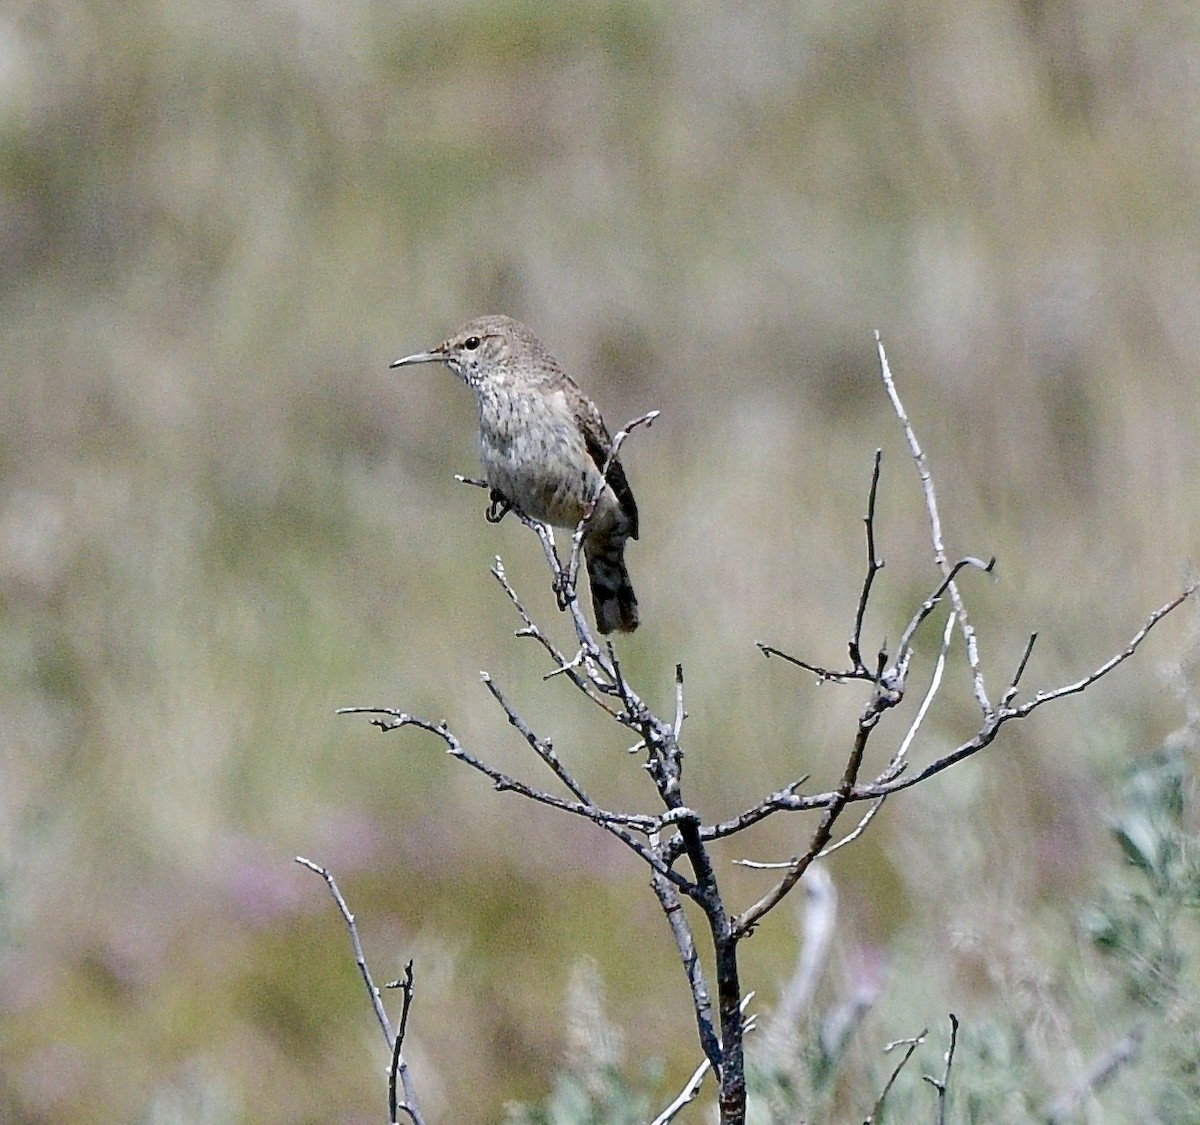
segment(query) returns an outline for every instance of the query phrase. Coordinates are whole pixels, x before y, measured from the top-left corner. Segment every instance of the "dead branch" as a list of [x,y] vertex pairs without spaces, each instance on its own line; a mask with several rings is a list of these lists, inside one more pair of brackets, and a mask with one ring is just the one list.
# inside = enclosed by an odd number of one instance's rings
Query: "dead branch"
[[[389,1073],[389,1121],[394,1125],[398,1120],[398,1112],[402,1109],[414,1125],[425,1125],[418,1107],[414,1082],[402,1052],[403,1044],[412,997],[412,979],[413,961],[409,961],[406,971],[406,985],[399,1029],[394,1036],[387,1016],[379,989],[375,986],[365,957],[354,916],[350,911],[332,874],[325,868],[301,856],[296,856],[294,861],[323,877],[348,929],[357,966],[367,988],[374,1012],[382,1030],[391,1058]],[[404,1093],[403,1101],[399,1101],[397,1095],[397,1078]]]
[[[401,1015],[394,1040],[391,1065],[389,1069],[389,1122],[398,1122],[398,1110],[403,1109],[413,1121],[413,1125],[419,1125],[419,1116],[414,1110],[406,1067],[403,1060],[402,1050],[407,1028],[407,1023],[414,994],[414,963],[411,958],[406,965],[404,978],[390,983],[385,987],[401,989],[403,997]],[[398,1101],[397,1081],[399,1075],[405,1092],[404,1101]]]
[[[561,609],[573,626],[574,645],[564,650],[530,614],[498,557],[492,572],[521,621],[516,636],[533,638],[551,663],[545,678],[561,676],[637,740],[631,750],[650,779],[661,810],[655,814],[609,810],[592,799],[585,784],[485,672],[482,682],[509,722],[568,797],[545,791],[499,770],[468,750],[445,722],[435,723],[391,707],[346,707],[338,714],[367,714],[383,732],[411,726],[440,738],[448,753],[488,779],[495,788],[592,822],[621,842],[649,867],[651,886],[667,921],[690,991],[704,1062],[658,1121],[668,1121],[695,1097],[708,1068],[717,1074],[721,1122],[736,1125],[745,1121],[744,1008],[738,956],[739,943],[807,876],[819,883],[813,862],[862,837],[888,797],[923,782],[987,748],[1007,724],[1026,717],[1043,705],[1087,690],[1134,655],[1156,624],[1196,592],[1196,583],[1155,611],[1123,650],[1080,679],[1016,703],[1037,634],[1031,636],[1010,683],[995,705],[988,697],[978,643],[960,583],[965,569],[993,573],[995,560],[965,556],[952,563],[946,552],[931,469],[898,393],[881,340],[876,334],[881,379],[912,455],[924,498],[937,583],[904,624],[894,656],[881,644],[873,668],[863,660],[864,631],[870,600],[884,563],[876,544],[876,518],[882,454],[875,451],[864,520],[867,562],[847,646],[848,668],[826,668],[759,641],[759,650],[832,683],[865,683],[868,691],[835,789],[806,794],[807,773],[725,820],[708,821],[684,793],[684,671],[675,665],[674,714],[663,719],[647,705],[627,678],[614,643],[597,639],[576,597],[580,553],[597,495],[575,528],[565,558],[560,556],[552,529],[506,507],[539,538]],[[782,813],[819,812],[817,822],[791,858],[773,863],[738,861],[776,874],[776,882],[740,913],[729,910],[719,883],[711,846]],[[910,766],[914,744],[943,686],[947,655],[955,630],[963,635],[980,724],[975,733],[953,750],[914,770]],[[861,777],[868,744],[890,712],[904,700],[916,654],[914,642],[924,623],[947,598],[951,605],[927,687],[915,715],[887,757],[887,765],[868,781]],[[686,896],[700,908],[707,926],[715,988],[710,991],[682,901]],[[659,416],[652,410],[618,431],[601,474],[604,480],[628,434]],[[957,1030],[955,1017],[942,1079],[928,1079],[938,1092],[938,1114],[942,1120]],[[895,1081],[924,1034],[909,1046],[875,1104],[870,1121],[878,1115]],[[868,802],[855,827],[834,841],[836,824],[851,805]],[[812,991],[806,982],[785,1013],[791,1025]],[[388,1040],[393,1043],[377,993],[373,992]]]
[[914,1038],[897,1040],[887,1044],[884,1049],[886,1053],[904,1045],[906,1050],[904,1055],[893,1071],[880,1094],[871,1112],[864,1121],[864,1125],[870,1125],[877,1120],[887,1097],[899,1075],[909,1061],[916,1050],[924,1041],[928,1033],[927,1028]]
[[965,640],[976,700],[985,718],[989,715],[991,709],[984,683],[975,633],[968,618],[965,606],[948,566],[933,482],[927,460],[896,389],[880,333],[876,330],[875,335],[883,385],[903,430],[918,472],[929,518],[935,564],[950,581],[947,587]]
[[934,1088],[937,1094],[935,1125],[945,1125],[948,1086],[956,1047],[959,1022],[955,1014],[949,1013],[949,1019],[951,1027],[949,1043],[944,1058],[944,1069],[940,1079],[927,1075],[923,1076],[924,1080]]

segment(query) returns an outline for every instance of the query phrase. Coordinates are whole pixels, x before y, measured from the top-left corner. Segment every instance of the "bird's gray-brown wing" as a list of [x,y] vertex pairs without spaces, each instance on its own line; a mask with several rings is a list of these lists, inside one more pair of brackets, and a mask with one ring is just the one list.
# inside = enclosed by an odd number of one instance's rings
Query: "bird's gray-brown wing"
[[[597,408],[580,393],[580,401],[577,417],[584,436],[587,450],[599,470],[603,471],[612,449],[612,440]],[[636,502],[620,461],[614,458],[609,466],[607,480],[630,523],[630,538],[638,539],[638,515]]]

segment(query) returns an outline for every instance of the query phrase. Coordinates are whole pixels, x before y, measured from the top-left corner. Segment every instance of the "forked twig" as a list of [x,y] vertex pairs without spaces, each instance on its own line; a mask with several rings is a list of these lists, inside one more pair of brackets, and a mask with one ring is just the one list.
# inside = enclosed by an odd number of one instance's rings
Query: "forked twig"
[[419,1125],[419,1115],[415,1113],[408,1084],[402,1076],[401,1080],[405,1091],[405,1098],[403,1102],[398,1101],[397,1079],[399,1075],[407,1075],[407,1069],[404,1065],[402,1052],[409,1014],[414,995],[414,962],[411,958],[406,965],[404,978],[390,983],[387,988],[400,988],[403,994],[401,1015],[395,1036],[391,1065],[389,1069],[389,1120],[393,1123],[398,1121],[398,1111],[404,1108],[415,1125]]
[[781,879],[754,904],[731,921],[732,932],[739,939],[749,934],[762,918],[786,896],[805,873],[811,863],[829,843],[833,826],[845,805],[856,781],[868,738],[877,720],[865,717],[860,722],[852,750],[847,761],[842,781],[829,802],[804,854],[795,858],[789,865]]
[[935,1125],[945,1125],[948,1088],[956,1045],[959,1022],[955,1014],[949,1013],[951,1028],[949,1043],[944,1059],[944,1069],[940,1079],[927,1075],[923,1076],[924,1080],[935,1088],[937,1096]]
[[[684,1107],[692,1102],[698,1094],[704,1078],[713,1067],[710,1061],[707,1057],[696,1069],[679,1094],[659,1115],[654,1118],[650,1125],[668,1125]],[[748,1032],[756,1029],[756,1016],[753,1015],[743,1022],[743,1030]],[[739,1010],[743,1012],[756,994],[751,990],[740,1003]]]
[[928,1033],[928,1028],[917,1036],[910,1039],[898,1040],[887,1044],[884,1048],[885,1052],[889,1052],[901,1046],[905,1046],[906,1050],[904,1055],[893,1071],[880,1094],[870,1114],[864,1121],[864,1125],[872,1125],[877,1119],[886,1099],[899,1075],[909,1061],[916,1050],[925,1040]]
[[[489,779],[495,788],[596,823],[649,866],[651,886],[667,919],[687,979],[704,1061],[655,1123],[665,1125],[695,1098],[708,1069],[717,1073],[722,1121],[744,1120],[746,1099],[742,1035],[750,1026],[738,974],[738,945],[808,872],[815,886],[820,880],[813,862],[861,837],[890,795],[918,784],[989,747],[1005,724],[1025,717],[1042,705],[1086,690],[1134,654],[1157,623],[1195,593],[1196,583],[1153,613],[1124,649],[1079,680],[1015,703],[1037,636],[1031,636],[1009,685],[995,706],[988,697],[977,640],[959,585],[964,568],[992,572],[996,561],[965,557],[953,563],[947,557],[931,470],[896,388],[880,336],[875,333],[882,383],[902,428],[920,480],[939,582],[904,626],[894,656],[882,644],[872,667],[863,660],[863,633],[876,578],[885,565],[876,548],[876,515],[882,453],[875,450],[865,521],[867,562],[848,643],[849,668],[823,668],[758,641],[759,650],[831,682],[862,682],[869,687],[837,787],[825,792],[802,793],[807,773],[725,820],[705,823],[701,809],[685,800],[683,785],[685,707],[682,665],[675,665],[674,715],[661,719],[631,686],[613,645],[594,634],[576,595],[580,560],[589,525],[621,447],[632,430],[653,424],[657,410],[633,420],[613,438],[596,488],[572,534],[566,558],[561,557],[551,528],[493,500],[491,515],[498,519],[509,510],[537,535],[558,592],[560,609],[569,615],[579,647],[574,655],[564,651],[531,618],[497,557],[493,573],[521,619],[517,635],[533,637],[550,659],[548,678],[562,676],[637,740],[633,747],[663,806],[658,815],[613,811],[597,805],[582,782],[488,676],[483,683],[512,726],[568,795],[550,794],[497,769],[467,750],[445,721],[437,724],[391,707],[349,707],[338,712],[368,714],[383,731],[410,725],[440,738],[449,754]],[[736,861],[778,872],[774,885],[738,915],[728,910],[719,886],[710,845],[782,812],[821,812],[802,851],[779,865]],[[954,629],[962,630],[973,693],[982,718],[974,736],[919,769],[910,769],[911,752],[943,684]],[[947,597],[952,605],[924,697],[886,766],[870,781],[859,780],[869,739],[885,717],[904,700],[917,632]],[[327,872],[300,860],[325,876],[349,926],[360,967],[396,1061],[392,1078],[407,1085],[401,1050],[413,983],[409,967],[399,1033],[393,1037],[361,952],[353,922]],[[711,995],[683,899],[698,904],[710,932],[714,987]],[[941,1079],[926,1078],[938,1092],[938,1121],[943,1122],[958,1025],[951,1015],[951,1038]],[[888,1046],[908,1048],[878,1098],[868,1122],[877,1119],[898,1076],[926,1035]],[[846,809],[857,801],[869,803],[854,828],[835,842],[832,832]],[[808,974],[797,987],[808,990]]]
[[608,705],[598,691],[592,677],[581,671],[581,667],[586,668],[587,652],[583,647],[570,661],[553,643],[528,612],[509,580],[501,558],[496,555],[492,572],[524,623],[522,628],[517,631],[517,636],[527,636],[535,639],[550,656],[555,665],[551,672],[545,674],[542,679],[549,679],[557,675],[565,674],[579,691],[612,717],[616,716],[615,710]]
[[1018,693],[1020,681],[1025,671],[1038,637],[1037,631],[1031,633],[1016,670],[1001,700],[1001,707],[1006,708],[1010,706]]
[[[929,518],[935,563],[946,577],[952,578],[945,549],[934,487],[927,460],[896,389],[880,334],[877,330],[875,334],[882,382],[886,393],[901,424],[918,472]],[[964,637],[976,700],[984,717],[990,716],[992,709],[986,690],[981,669],[976,636],[957,586],[951,581],[948,588]]]
[[[375,1014],[391,1056],[389,1071],[389,1101],[390,1121],[396,1123],[398,1110],[403,1110],[414,1125],[425,1125],[417,1104],[415,1088],[409,1068],[403,1056],[402,1049],[412,997],[412,975],[413,961],[409,961],[406,971],[407,986],[403,1003],[399,1029],[394,1036],[386,1014],[379,989],[374,984],[363,950],[354,916],[350,911],[332,874],[325,868],[301,856],[295,856],[295,862],[320,875],[325,882],[348,928],[357,966],[367,988]],[[397,1078],[404,1093],[403,1102],[397,1099]]]
[[877,494],[881,468],[882,450],[878,447],[875,451],[866,514],[864,519],[867,555],[867,569],[857,607],[852,635],[848,648],[852,669],[864,673],[868,672],[861,658],[861,636],[866,611],[875,577],[886,563],[877,557],[875,546],[874,529]]
[[648,834],[662,828],[662,819],[646,815],[613,812],[583,801],[568,801],[533,787],[489,765],[470,752],[444,722],[438,724],[393,708],[353,706],[336,709],[336,714],[363,714],[373,716],[372,723],[385,733],[411,726],[435,735],[445,744],[448,753],[490,779],[497,791],[511,791],[537,803],[593,821],[627,846],[689,896],[695,896],[696,887],[680,874],[668,868],[635,833]]

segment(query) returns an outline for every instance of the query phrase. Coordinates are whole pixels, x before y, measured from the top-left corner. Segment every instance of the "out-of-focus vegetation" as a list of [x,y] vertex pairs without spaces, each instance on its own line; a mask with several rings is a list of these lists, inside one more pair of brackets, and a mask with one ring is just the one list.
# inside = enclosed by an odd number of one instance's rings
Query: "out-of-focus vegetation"
[[[495,1120],[508,1099],[543,1099],[564,1056],[572,965],[594,960],[614,1022],[639,1057],[662,1057],[664,1092],[679,1087],[698,1059],[682,975],[640,869],[589,830],[497,796],[416,735],[381,737],[331,713],[338,704],[387,703],[451,720],[462,738],[505,768],[522,769],[521,746],[477,683],[485,667],[612,806],[649,800],[630,759],[545,672],[486,570],[497,551],[534,609],[554,613],[536,543],[514,523],[485,526],[480,498],[451,479],[473,468],[473,403],[446,372],[389,373],[390,359],[433,343],[468,315],[503,310],[530,322],[616,424],[655,406],[663,419],[625,447],[645,530],[629,554],[645,623],[621,654],[643,694],[669,707],[674,661],[688,670],[690,802],[714,818],[805,771],[824,782],[843,758],[856,696],[814,686],[752,648],[758,637],[831,664],[843,653],[863,564],[861,522],[872,449],[886,448],[878,544],[887,559],[872,637],[894,636],[932,578],[919,493],[876,379],[871,329],[879,328],[939,481],[951,554],[998,555],[1000,580],[971,578],[971,600],[994,685],[1014,667],[1029,630],[1041,631],[1030,687],[1076,678],[1112,652],[1184,581],[1196,552],[1200,417],[1195,341],[1200,337],[1200,18],[1193,4],[855,2],[680,6],[631,3],[15,2],[0,12],[0,339],[0,1113],[6,1120],[377,1121],[384,1059],[341,929],[319,882],[289,862],[299,851],[339,875],[380,978],[416,958],[418,989],[408,1053],[433,1120]],[[843,908],[829,991],[879,973],[883,995],[855,1041],[877,1067],[879,1045],[960,1014],[965,1027],[1024,1027],[1030,1034],[1016,1079],[1036,1104],[1077,1078],[1107,1041],[1079,968],[1087,943],[1078,912],[1116,878],[1106,819],[1128,762],[1160,744],[1192,692],[1183,617],[1094,694],[1036,718],[974,762],[890,803],[865,839],[832,862]],[[782,915],[746,945],[745,980],[766,1007],[795,950]],[[925,754],[957,738],[974,718],[966,691],[926,729]],[[755,858],[791,855],[803,827],[775,820]],[[740,906],[763,878],[731,867],[724,887]]]

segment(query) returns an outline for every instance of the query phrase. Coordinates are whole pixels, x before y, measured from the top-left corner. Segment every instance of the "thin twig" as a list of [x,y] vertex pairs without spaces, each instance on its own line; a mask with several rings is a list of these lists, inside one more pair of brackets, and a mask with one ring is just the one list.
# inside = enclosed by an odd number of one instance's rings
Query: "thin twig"
[[[821,850],[815,859],[824,859],[860,837],[881,809],[886,800],[884,796],[873,803],[863,815],[855,828],[846,835]],[[795,859],[772,861],[760,861],[740,858],[733,860],[733,864],[755,870],[789,870],[797,863]]]
[[666,1125],[675,1119],[679,1112],[697,1097],[704,1079],[712,1068],[710,1060],[706,1058],[698,1066],[680,1092],[675,1098],[660,1114],[653,1119],[650,1125]]
[[[881,780],[889,780],[900,775],[907,766],[907,753],[941,685],[948,650],[955,622],[955,614],[951,613],[944,628],[941,645],[929,686],[903,740],[886,768],[880,776]],[[866,812],[852,831],[834,843],[828,845],[818,854],[817,859],[825,858],[861,836],[883,806],[887,797],[880,797]]]
[[[919,771],[904,777],[884,776],[872,783],[855,785],[848,794],[840,790],[801,797],[791,789],[770,796],[753,808],[727,821],[701,829],[701,839],[705,842],[734,834],[776,812],[839,808],[846,803],[864,800],[876,800],[920,783],[986,748],[994,740],[1005,723],[1026,717],[1043,704],[1082,692],[1131,658],[1158,623],[1194,595],[1200,583],[1193,583],[1174,598],[1152,613],[1123,650],[1077,681],[1049,691],[1042,691],[1019,707],[1003,706],[989,714],[977,734],[954,750],[938,758]],[[814,667],[767,646],[760,645],[766,655],[778,655],[817,674],[832,678],[836,675]],[[1015,684],[1024,670],[1032,644],[1031,640],[1014,679]],[[804,856],[784,864],[786,869],[793,870],[804,865]],[[933,691],[940,681],[940,666],[933,685]]]
[[1050,691],[1038,692],[1035,697],[1018,707],[1011,707],[996,711],[975,737],[911,775],[889,782],[858,787],[851,795],[850,800],[868,799],[909,788],[971,756],[990,745],[1005,723],[1024,718],[1044,704],[1082,692],[1113,671],[1132,656],[1159,622],[1194,595],[1200,583],[1194,583],[1152,614],[1147,621],[1135,634],[1125,649],[1112,657],[1086,676],[1075,682]]
[[898,671],[898,686],[903,686],[912,654],[911,642],[918,628],[937,606],[946,592],[957,590],[955,580],[961,571],[969,567],[988,573],[993,571],[996,560],[993,558],[987,561],[971,557],[966,557],[957,561],[949,568],[940,585],[924,602],[910,621],[901,636],[897,651],[896,664]]
[[854,829],[836,841],[828,845],[819,852],[816,858],[821,859],[825,858],[861,837],[884,805],[886,798],[881,798],[870,806],[860,819]]
[[864,1125],[873,1125],[883,1107],[884,1102],[900,1073],[908,1062],[917,1048],[923,1043],[928,1033],[927,1028],[914,1038],[898,1040],[886,1045],[884,1049],[888,1052],[900,1046],[906,1046],[907,1049],[903,1057],[892,1073],[883,1089],[870,1114],[864,1121]]
[[677,662],[675,670],[675,715],[672,729],[675,739],[679,738],[681,734],[683,723],[687,717],[684,705],[683,687],[684,683],[683,665]]
[[629,422],[614,436],[601,471],[599,483],[574,531],[567,570],[567,580],[570,590],[574,590],[577,582],[579,562],[583,541],[586,536],[587,528],[608,483],[609,474],[621,447],[632,431],[641,426],[649,428],[660,415],[660,410],[652,410]]
[[[561,596],[560,607],[570,614],[580,643],[588,657],[599,659],[602,653],[583,612],[576,595],[576,580],[568,580],[568,569],[558,557],[553,530],[549,525],[531,518],[511,503],[508,508],[520,522],[534,532],[541,544],[554,578],[555,588]],[[456,474],[455,479],[466,484],[490,490],[487,481]]]
[[[398,1122],[398,1112],[401,1108],[408,1114],[414,1125],[419,1125],[420,1117],[415,1108],[415,1092],[412,1088],[408,1068],[404,1065],[402,1049],[406,1033],[408,1017],[414,994],[414,962],[411,958],[406,965],[404,979],[390,983],[387,987],[401,989],[403,994],[401,1015],[395,1037],[389,1074],[389,1122]],[[406,1095],[403,1102],[398,1101],[397,1077]]]
[[1152,613],[1143,626],[1134,635],[1125,649],[1111,658],[1091,673],[1080,680],[1048,692],[1038,692],[1034,699],[1008,712],[1014,717],[1023,717],[1045,703],[1070,695],[1082,692],[1131,657],[1156,625],[1193,595],[1200,586],[1200,582],[1194,582],[1173,599]]
[[864,520],[867,552],[867,569],[856,612],[853,633],[848,648],[852,667],[857,671],[867,672],[861,657],[861,636],[866,611],[873,583],[877,574],[885,565],[883,560],[876,558],[874,527],[877,492],[881,469],[882,449],[876,448],[875,453],[866,515]]
[[374,983],[367,964],[357,929],[356,921],[339,890],[333,875],[325,868],[301,856],[295,856],[295,862],[320,875],[324,880],[348,928],[356,963],[367,989],[378,1022],[384,1036],[387,1047],[391,1049],[393,1042],[393,1033],[382,1000],[381,993]]
[[949,1044],[944,1057],[945,1063],[942,1077],[938,1079],[930,1075],[923,1075],[924,1080],[934,1087],[937,1094],[935,1125],[945,1125],[947,1101],[947,1095],[951,1071],[956,1045],[959,1022],[955,1014],[949,1013],[951,1028]]
[[683,749],[679,740],[684,722],[687,716],[684,704],[684,676],[682,663],[677,663],[675,669],[675,710],[674,719],[669,729],[669,736],[665,741],[664,750],[665,768],[670,778],[667,786],[677,792],[681,786],[683,769]]
[[848,758],[842,781],[832,800],[828,804],[806,852],[795,859],[779,882],[754,904],[731,921],[732,934],[739,939],[752,931],[755,925],[786,896],[804,874],[810,864],[829,842],[834,824],[844,807],[848,796],[854,787],[870,733],[876,724],[878,715],[871,713],[869,704],[868,712],[860,722],[852,750]]
[[556,588],[562,592],[565,603],[565,611],[569,613],[579,642],[588,657],[596,661],[603,671],[608,671],[603,664],[603,651],[594,635],[576,595],[575,586],[568,581],[566,569],[558,556],[553,530],[547,525],[531,520],[528,524],[538,537],[554,577]]
[[948,617],[943,631],[941,643],[929,686],[919,706],[915,717],[887,769],[884,774],[897,775],[905,767],[908,751],[918,732],[940,688],[956,617],[952,612]]
[[1018,693],[1020,681],[1024,673],[1038,637],[1037,631],[1031,633],[1015,673],[1001,700],[1001,707],[1006,708],[1010,706]]
[[616,693],[623,705],[623,714],[617,717],[631,726],[639,714],[648,713],[644,707],[640,705],[640,700],[636,701],[628,684],[623,675],[613,642],[611,640],[606,642],[608,664]]
[[[901,636],[895,660],[889,669],[886,655],[881,652],[878,669],[871,670],[861,662],[861,652],[855,666],[844,670],[835,670],[812,664],[761,641],[754,642],[765,657],[778,656],[786,662],[812,673],[825,682],[844,683],[859,680],[884,684],[895,697],[892,702],[899,702],[906,683],[908,667],[913,654],[912,640],[919,627],[938,605],[961,571],[969,567],[991,573],[996,559],[985,561],[970,556],[957,561],[933,592],[925,600],[910,620]],[[859,651],[851,642],[852,654]]]
[[583,805],[596,808],[580,784],[566,768],[558,757],[549,741],[538,738],[526,722],[515,710],[488,673],[482,672],[481,677],[488,691],[504,711],[511,725],[518,730],[541,760],[545,763],[566,787]]
[[841,683],[857,680],[874,680],[874,674],[864,667],[840,671],[836,671],[812,664],[761,641],[756,641],[755,644],[766,658],[776,656],[791,664],[814,674],[822,681]]
[[[366,961],[355,921],[331,873],[325,868],[301,856],[296,856],[295,861],[323,878],[348,928],[357,965],[368,991],[375,1014],[392,1057],[389,1072],[389,1099],[390,1121],[396,1123],[398,1109],[403,1109],[414,1125],[424,1125],[417,1103],[415,1088],[409,1069],[401,1053],[411,997],[411,982],[412,960],[408,966],[409,987],[403,1004],[399,1031],[393,1036],[379,989],[375,986]],[[397,1102],[396,1081],[398,1076],[405,1095],[403,1104]]]
[[371,723],[385,733],[411,726],[435,735],[444,742],[448,753],[490,779],[497,791],[512,791],[535,802],[593,821],[629,847],[654,869],[658,870],[685,894],[695,897],[696,886],[677,872],[668,868],[633,832],[648,834],[661,828],[663,819],[639,814],[616,813],[584,802],[568,801],[532,787],[490,766],[469,752],[444,722],[437,723],[391,708],[357,706],[338,708],[336,714],[363,714],[375,716]]
[[[994,741],[1006,723],[1024,718],[1044,704],[1083,691],[1118,667],[1133,655],[1158,623],[1196,593],[1199,582],[1191,585],[1170,601],[1152,613],[1144,625],[1134,634],[1126,648],[1080,680],[1051,691],[1041,692],[1020,706],[997,709],[974,736],[915,772],[899,777],[886,777],[887,772],[872,782],[858,783],[843,797],[841,789],[806,795],[795,793],[798,783],[765,798],[756,805],[724,821],[702,827],[700,831],[701,840],[706,843],[733,835],[779,812],[802,812],[828,808],[834,804],[870,801],[910,788],[982,751]],[[675,857],[669,845],[665,854],[669,862]]]
[[554,669],[542,678],[547,679],[560,674],[566,674],[575,687],[610,716],[615,716],[616,712],[600,696],[591,678],[579,671],[579,666],[586,661],[586,651],[581,648],[578,654],[570,660],[550,640],[529,614],[508,578],[501,558],[497,555],[491,572],[500,584],[524,623],[516,635],[534,638],[550,656],[555,665]]
[[[887,395],[902,426],[918,472],[928,512],[935,563],[945,576],[949,576],[949,567],[944,545],[934,486],[926,457],[920,446],[897,391],[889,366],[880,333],[876,330],[875,335],[882,379]],[[976,636],[957,586],[951,581],[949,591],[966,643],[967,656],[972,675],[975,696],[984,718],[990,717],[992,710],[987,694],[981,669]]]

